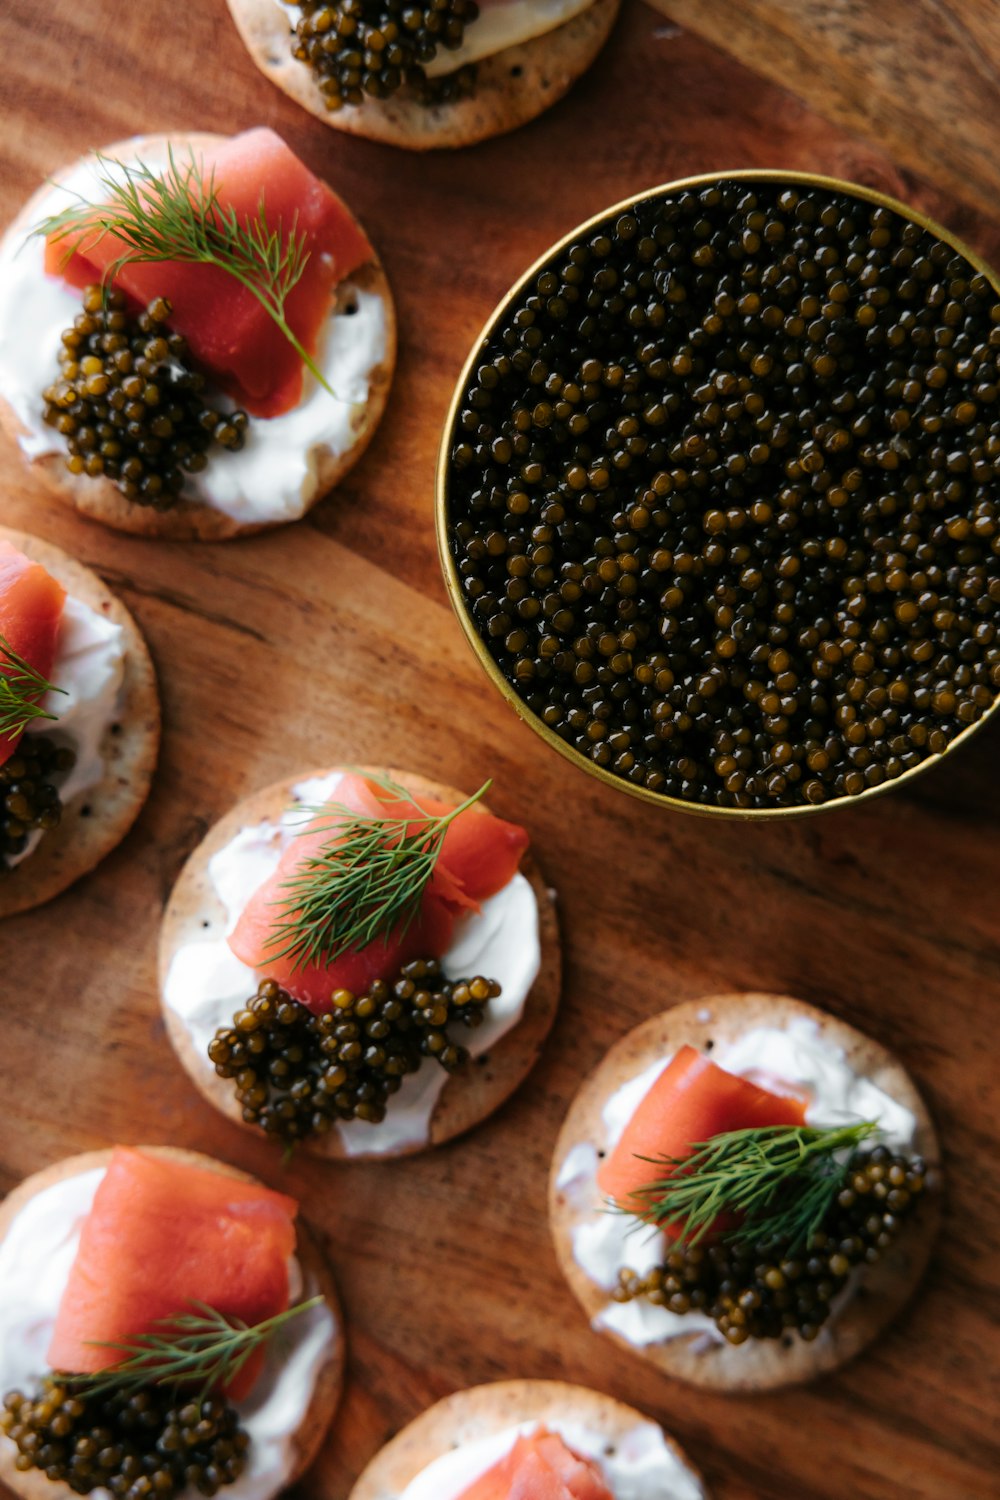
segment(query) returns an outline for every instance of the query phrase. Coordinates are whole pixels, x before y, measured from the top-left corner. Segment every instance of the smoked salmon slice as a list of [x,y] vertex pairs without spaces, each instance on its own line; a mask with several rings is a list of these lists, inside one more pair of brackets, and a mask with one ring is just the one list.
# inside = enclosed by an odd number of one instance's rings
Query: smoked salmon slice
[[595,1464],[576,1455],[559,1436],[543,1427],[533,1434],[519,1437],[509,1453],[461,1494],[458,1500],[615,1500]]
[[[664,1158],[684,1160],[695,1145],[736,1129],[805,1123],[805,1101],[796,1097],[779,1095],[724,1070],[688,1044],[681,1048],[641,1101],[618,1142],[598,1170],[597,1183],[606,1196],[624,1208],[637,1213],[637,1201],[632,1195],[639,1189],[670,1176],[670,1169],[663,1165]],[[672,1232],[678,1236],[683,1230],[678,1225]]]
[[[303,274],[286,299],[285,319],[310,356],[316,353],[321,331],[330,314],[334,288],[373,256],[369,241],[341,200],[300,161],[275,132],[261,126],[194,153],[194,163],[203,182],[212,180],[221,210],[234,212],[242,225],[257,218],[263,206],[268,232],[279,230],[286,241],[293,227],[304,238],[308,257]],[[216,378],[217,383],[255,416],[272,417],[293,408],[301,399],[304,369],[302,359],[250,290],[219,266],[173,261],[127,264],[115,278],[115,284],[142,306],[161,296],[171,303],[170,327],[185,337],[192,357]],[[62,238],[50,237],[46,247],[46,270],[80,287],[99,281],[128,246],[122,238],[85,228]],[[191,153],[179,145],[174,162],[182,174],[191,166]]]
[[[0,540],[0,635],[10,648],[41,676],[49,679],[54,662],[66,590],[41,564],[33,561],[6,540]],[[0,765],[9,759],[21,737],[20,733],[0,735]],[[12,666],[0,643],[0,675],[11,673]]]
[[[274,874],[252,896],[228,940],[234,954],[264,977],[274,979],[298,999],[318,1012],[329,1008],[331,994],[340,987],[361,994],[374,980],[394,975],[403,964],[418,957],[442,957],[450,944],[457,918],[500,890],[514,875],[529,842],[525,830],[475,806],[460,814],[446,831],[438,861],[415,920],[405,932],[399,930],[360,949],[339,954],[328,963],[298,964],[292,956],[277,958],[282,945],[275,932],[288,918],[289,882],[330,846],[336,847],[337,829],[352,818],[439,816],[451,808],[433,799],[406,800],[354,773],[345,775],[334,792],[334,801],[347,810],[323,812],[290,841]],[[420,824],[410,820],[408,831],[418,831]]]
[[[47,1360],[53,1370],[77,1373],[97,1372],[121,1360],[121,1353],[97,1345],[148,1333],[158,1321],[191,1312],[195,1301],[252,1326],[287,1309],[289,1302],[288,1262],[295,1249],[296,1201],[265,1188],[211,1170],[125,1148],[116,1148],[82,1228],[79,1247],[59,1309]],[[261,1358],[250,1359],[230,1384],[228,1395],[237,1401],[247,1394],[259,1374]]]

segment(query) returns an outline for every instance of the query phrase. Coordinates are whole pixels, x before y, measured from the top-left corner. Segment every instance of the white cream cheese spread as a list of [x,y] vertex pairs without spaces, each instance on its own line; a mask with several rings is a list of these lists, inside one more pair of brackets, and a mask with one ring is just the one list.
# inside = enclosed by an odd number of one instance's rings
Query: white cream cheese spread
[[[209,861],[209,879],[226,916],[225,924],[212,924],[199,939],[183,945],[173,957],[164,986],[164,1001],[184,1022],[195,1048],[204,1055],[216,1029],[231,1023],[234,1014],[257,989],[256,972],[234,955],[226,940],[252,896],[276,869],[284,849],[302,826],[302,815],[293,809],[279,822],[245,828]],[[460,1037],[473,1057],[482,1056],[518,1023],[541,963],[538,906],[531,883],[518,873],[497,894],[482,903],[481,911],[459,921],[452,945],[441,964],[451,979],[480,974],[501,984],[501,995],[488,1005],[484,1024]],[[377,1125],[361,1121],[338,1122],[336,1127],[347,1154],[381,1154],[426,1143],[435,1106],[448,1077],[443,1069],[429,1063],[405,1078],[399,1091],[390,1097],[385,1119]],[[332,800],[340,775],[334,772],[329,778],[300,783],[293,789],[296,803],[313,808]]]
[[[317,463],[322,454],[344,455],[353,445],[359,411],[368,399],[372,374],[387,356],[388,320],[384,299],[347,279],[337,291],[337,306],[323,332],[315,360],[337,397],[331,396],[307,370],[300,404],[275,418],[250,418],[244,447],[237,453],[214,447],[203,472],[187,476],[185,493],[241,522],[285,522],[301,517],[317,493]],[[9,232],[0,243],[0,395],[9,403],[24,431],[19,440],[23,452],[30,459],[65,451],[61,437],[43,422],[43,391],[57,378],[61,335],[80,311],[80,292],[44,270],[44,240]],[[96,162],[83,161],[62,184],[50,186],[43,212],[55,213],[75,202],[74,194],[100,203],[103,191]],[[131,166],[139,159],[153,169],[167,166],[163,155],[143,150],[124,163]],[[231,410],[234,404],[220,397],[216,403]]]
[[479,18],[467,26],[461,47],[451,50],[442,48],[425,70],[428,77],[443,76],[467,65],[544,35],[571,20],[591,7],[595,0],[501,0],[491,5],[488,1],[481,5]]
[[[64,808],[93,790],[103,779],[105,766],[101,745],[118,712],[125,662],[124,633],[120,625],[78,600],[68,595],[63,608],[50,682],[61,691],[47,693],[41,707],[57,716],[55,720],[39,719],[32,730],[72,749],[76,757],[73,767],[59,784],[60,799]],[[8,858],[11,868],[28,857],[44,835],[41,830],[34,830],[21,854]]]
[[[800,1016],[783,1027],[754,1027],[713,1057],[715,1062],[729,1072],[764,1086],[780,1081],[807,1097],[806,1120],[811,1125],[830,1127],[863,1120],[878,1121],[885,1144],[902,1151],[912,1146],[917,1124],[913,1113],[852,1069],[841,1049],[822,1038],[816,1022]],[[606,1155],[614,1149],[640,1103],[672,1059],[666,1055],[611,1094],[602,1112],[606,1136],[600,1144],[580,1142],[572,1148],[562,1163],[557,1180],[577,1218],[572,1235],[574,1258],[594,1283],[610,1293],[618,1283],[619,1270],[627,1266],[642,1277],[664,1261],[665,1236],[629,1215],[607,1211],[596,1179],[600,1164],[599,1149]],[[676,1314],[641,1297],[621,1304],[610,1299],[594,1320],[594,1326],[611,1330],[638,1347],[696,1333],[713,1342],[722,1340],[712,1320],[700,1313]]]
[[[105,1171],[101,1167],[59,1181],[31,1198],[13,1220],[0,1246],[0,1393],[15,1389],[30,1391],[48,1368],[46,1357],[60,1303],[77,1252],[82,1225]],[[248,1398],[236,1404],[241,1423],[251,1438],[246,1471],[223,1492],[234,1500],[269,1500],[285,1487],[295,1463],[293,1437],[309,1407],[316,1381],[338,1331],[332,1310],[324,1303],[288,1322],[283,1338],[269,1345],[263,1371]],[[310,1297],[316,1290],[303,1276],[298,1261],[291,1260],[289,1271],[291,1301]],[[108,1489],[94,1490],[97,1500],[111,1500]],[[181,1500],[193,1500],[194,1491],[185,1491]],[[10,1439],[0,1435],[0,1445],[12,1444]]]
[[[612,1442],[577,1421],[557,1419],[546,1423],[578,1456],[596,1461],[615,1500],[700,1500],[705,1492],[695,1476],[669,1447],[660,1428],[652,1422],[637,1423],[622,1439]],[[526,1422],[448,1452],[432,1462],[408,1484],[397,1500],[458,1500],[464,1491],[510,1452],[519,1436],[537,1432],[539,1423]]]

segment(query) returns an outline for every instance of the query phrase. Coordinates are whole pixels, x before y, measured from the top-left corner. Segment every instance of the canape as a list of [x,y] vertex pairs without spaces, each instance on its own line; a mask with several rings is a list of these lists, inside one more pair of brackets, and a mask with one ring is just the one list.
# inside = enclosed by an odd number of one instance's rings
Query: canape
[[52,544],[0,526],[0,917],[27,910],[57,895],[102,860],[125,837],[148,796],[158,751],[160,718],[155,675],[146,645],[132,616],[95,573]]
[[556,1248],[565,1274],[594,1326],[676,1377],[703,1387],[764,1390],[805,1381],[841,1366],[874,1338],[907,1301],[923,1273],[940,1217],[939,1146],[924,1103],[904,1069],[886,1049],[838,1019],[786,996],[723,995],[680,1005],[636,1028],[615,1046],[580,1090],[561,1130],[552,1167],[550,1206]]
[[461,1391],[434,1405],[389,1442],[365,1469],[348,1500],[507,1500],[511,1496],[545,1496],[547,1500],[704,1500],[706,1491],[699,1476],[675,1442],[640,1412],[610,1397],[582,1387],[555,1381],[513,1380]]
[[136,137],[89,155],[58,174],[31,199],[0,242],[0,412],[36,473],[82,513],[117,528],[146,535],[224,539],[297,519],[339,482],[365,449],[385,406],[395,359],[395,315],[387,278],[366,234],[341,199],[303,164],[273,131],[259,127],[231,138],[207,134]]
[[247,1500],[268,1500],[295,1480],[314,1457],[340,1397],[344,1345],[341,1316],[330,1274],[300,1221],[294,1200],[264,1188],[245,1174],[203,1155],[170,1148],[120,1148],[73,1157],[26,1180],[0,1207],[0,1367],[4,1396],[0,1416],[0,1480],[25,1500],[59,1500],[93,1491],[122,1500],[224,1491]]
[[282,90],[334,128],[415,150],[469,145],[520,126],[553,105],[592,64],[611,32],[621,0],[438,0],[413,4],[399,0],[228,0],[232,16],[257,66]]
[[300,1143],[327,1156],[395,1156],[444,1142],[484,1119],[502,1104],[530,1071],[554,1019],[560,984],[560,948],[554,901],[528,853],[528,833],[488,812],[482,800],[489,784],[470,797],[411,773],[368,768],[324,770],[276,784],[239,804],[214,827],[183,869],[165,912],[160,945],[161,996],[168,1032],[185,1068],[206,1098],[231,1118],[290,1146]]

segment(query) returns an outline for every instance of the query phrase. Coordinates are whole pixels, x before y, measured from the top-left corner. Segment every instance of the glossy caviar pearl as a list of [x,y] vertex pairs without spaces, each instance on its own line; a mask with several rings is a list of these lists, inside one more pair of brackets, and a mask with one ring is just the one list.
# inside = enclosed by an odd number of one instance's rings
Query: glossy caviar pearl
[[178,503],[187,474],[203,471],[212,445],[235,451],[243,447],[249,419],[245,411],[223,412],[205,404],[206,377],[185,367],[188,346],[182,336],[166,331],[171,309],[166,299],[158,298],[138,317],[128,312],[122,292],[91,286],[83,294],[83,312],[62,336],[61,377],[44,392],[44,420],[65,438],[68,450],[67,467],[72,474],[111,479],[130,502],[162,511]]
[[454,51],[462,45],[466,27],[477,19],[480,10],[474,0],[360,0],[296,0],[300,16],[295,25],[294,57],[310,66],[329,111],[336,112],[348,105],[359,106],[367,99],[385,99],[403,89],[425,105],[451,103],[474,92],[477,69],[467,65],[435,79],[427,78],[424,68],[443,49]]
[[23,852],[33,831],[49,831],[58,826],[63,812],[57,786],[76,762],[74,752],[67,747],[59,747],[43,734],[24,734],[11,757],[0,766],[0,879],[10,858]]
[[562,248],[513,302],[485,344],[458,408],[448,479],[452,553],[471,621],[520,698],[556,734],[600,767],[639,786],[693,802],[748,809],[819,803],[879,786],[941,751],[991,706],[1000,685],[1000,306],[988,281],[944,242],[886,209],[830,191],[728,181],[641,203]]
[[891,1153],[885,1146],[855,1154],[850,1179],[819,1229],[804,1246],[778,1241],[710,1241],[671,1249],[662,1264],[643,1278],[625,1267],[612,1298],[621,1303],[641,1298],[679,1314],[697,1311],[711,1318],[729,1343],[739,1344],[751,1339],[777,1339],[794,1330],[807,1341],[814,1339],[832,1312],[832,1302],[855,1268],[878,1261],[889,1247],[927,1186],[924,1161]]
[[118,1500],[166,1500],[190,1488],[204,1496],[214,1496],[219,1489],[238,1480],[246,1467],[250,1436],[241,1428],[236,1411],[220,1397],[180,1398],[172,1388],[150,1385],[126,1395],[75,1395],[67,1378],[54,1375],[46,1377],[33,1397],[16,1390],[5,1394],[0,1412],[0,1429],[16,1446],[15,1468],[20,1472],[41,1469],[49,1480],[65,1482],[76,1494],[88,1494],[101,1487]]
[[451,1039],[447,1028],[455,1023],[471,1029],[483,1023],[489,1002],[500,995],[500,985],[483,977],[446,981],[437,960],[413,960],[391,981],[377,981],[362,995],[336,990],[325,1013],[318,1015],[294,999],[273,980],[264,980],[253,998],[234,1016],[232,1026],[218,1029],[207,1051],[219,1077],[233,1079],[245,1122],[259,1125],[271,1136],[291,1142],[328,1130],[336,1120],[360,1119],[376,1125],[385,1118],[389,1097],[398,1090],[405,1075],[416,1072],[427,1057],[453,1073],[467,1063],[469,1052]]

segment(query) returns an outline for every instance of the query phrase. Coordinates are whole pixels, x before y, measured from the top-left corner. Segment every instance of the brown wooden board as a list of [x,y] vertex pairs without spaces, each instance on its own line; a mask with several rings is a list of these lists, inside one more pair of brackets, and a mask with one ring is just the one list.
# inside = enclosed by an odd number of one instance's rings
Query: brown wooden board
[[[499,1377],[555,1377],[598,1386],[666,1421],[723,1500],[979,1500],[997,1493],[993,1414],[998,1372],[997,1014],[1000,1003],[1000,723],[911,790],[813,822],[747,828],[655,812],[573,770],[540,743],[488,687],[447,606],[431,528],[434,455],[451,388],[469,345],[502,291],[538,252],[575,222],[647,184],[725,166],[778,165],[850,176],[907,198],[1000,261],[1000,227],[894,165],[879,149],[834,127],[796,98],[631,0],[604,62],[549,116],[513,136],[465,153],[417,159],[328,131],[263,82],[239,44],[222,0],[111,6],[107,0],[5,0],[0,9],[5,105],[0,152],[0,217],[5,223],[43,175],[83,149],[137,131],[274,125],[355,207],[382,253],[399,301],[400,374],[380,436],[343,488],[298,527],[222,547],[157,543],[105,532],[49,500],[8,445],[0,451],[0,519],[55,540],[98,569],[137,615],[156,657],[163,690],[165,752],[152,800],[128,842],[87,881],[51,905],[0,927],[0,1188],[72,1151],[151,1139],[210,1151],[300,1196],[330,1250],[349,1317],[350,1378],[344,1411],[302,1493],[311,1500],[341,1500],[378,1443],[435,1399],[460,1386]],[[529,825],[542,869],[558,889],[568,948],[564,1008],[540,1067],[514,1100],[474,1134],[427,1156],[381,1165],[327,1165],[303,1157],[283,1171],[276,1156],[201,1103],[166,1044],[154,990],[158,916],[184,858],[231,801],[298,768],[340,759],[407,765],[461,787],[495,776],[494,808]],[[684,1389],[590,1333],[555,1265],[545,1217],[547,1165],[563,1113],[582,1076],[623,1032],[673,1001],[739,987],[798,994],[864,1028],[897,1051],[932,1105],[947,1157],[950,1226],[923,1294],[873,1351],[822,1386],[750,1400]]]
[[833,121],[881,142],[894,158],[969,203],[994,214],[1000,187],[1000,164],[995,135],[1000,122],[1000,6],[989,0],[778,0],[646,0],[658,10],[780,84],[787,85]]

